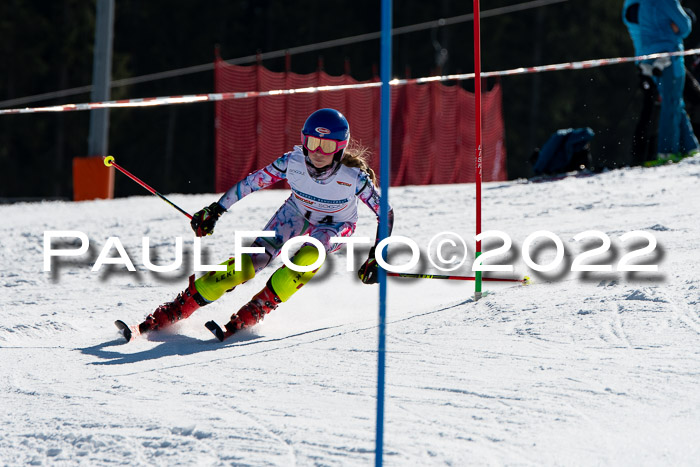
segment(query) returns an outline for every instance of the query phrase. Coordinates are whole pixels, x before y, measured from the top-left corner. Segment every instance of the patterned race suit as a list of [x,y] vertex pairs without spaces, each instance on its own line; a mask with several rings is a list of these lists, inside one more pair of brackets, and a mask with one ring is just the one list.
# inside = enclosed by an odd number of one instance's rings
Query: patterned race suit
[[[277,232],[275,237],[260,237],[254,241],[254,245],[264,247],[267,254],[251,254],[256,273],[265,267],[274,258],[278,255],[284,243],[292,237],[303,235],[308,235],[320,241],[329,254],[341,248],[342,244],[332,244],[329,239],[334,236],[346,237],[354,233],[357,220],[357,202],[358,198],[379,217],[380,197],[368,175],[362,170],[341,165],[335,174],[320,183],[308,174],[304,153],[298,145],[292,150],[265,167],[252,173],[232,187],[220,198],[219,203],[227,209],[241,199],[253,192],[270,186],[285,179],[289,182],[292,193],[263,229]],[[390,215],[389,232],[392,224]]]

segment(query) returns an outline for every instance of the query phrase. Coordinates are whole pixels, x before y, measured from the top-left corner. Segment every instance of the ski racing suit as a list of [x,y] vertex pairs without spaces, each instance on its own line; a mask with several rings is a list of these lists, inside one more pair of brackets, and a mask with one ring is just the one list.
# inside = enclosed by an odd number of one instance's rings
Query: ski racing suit
[[[292,192],[290,196],[268,222],[263,230],[274,231],[275,237],[259,237],[253,242],[253,246],[264,247],[265,253],[241,254],[241,269],[236,272],[233,258],[225,262],[227,271],[213,271],[195,280],[196,289],[207,302],[214,301],[239,284],[249,280],[268,265],[280,252],[285,242],[293,237],[307,235],[319,241],[328,254],[339,250],[343,245],[331,243],[331,237],[347,237],[354,233],[357,220],[357,198],[380,217],[380,197],[368,174],[360,169],[340,164],[337,170],[325,180],[314,179],[307,169],[306,158],[300,146],[295,146],[291,152],[285,154],[267,166],[250,174],[227,191],[218,201],[227,210],[236,202],[255,191],[266,188],[283,180],[287,180]],[[283,266],[274,273],[270,279],[273,288],[282,301],[286,300],[312,277],[319,269],[301,274]],[[314,264],[320,256],[315,247],[305,243],[291,260],[302,267]],[[393,225],[393,210],[389,207],[389,233]]]

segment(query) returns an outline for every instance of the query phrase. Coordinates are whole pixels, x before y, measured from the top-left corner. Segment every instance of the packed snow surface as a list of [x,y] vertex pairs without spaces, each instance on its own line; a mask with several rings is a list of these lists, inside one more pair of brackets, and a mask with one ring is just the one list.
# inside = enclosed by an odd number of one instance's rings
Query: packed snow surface
[[[117,318],[133,324],[184,289],[193,268],[193,238],[186,218],[154,196],[101,201],[24,203],[0,206],[0,465],[368,465],[374,462],[377,395],[378,287],[361,284],[347,268],[345,250],[330,257],[315,279],[258,325],[220,344],[203,325],[212,318],[222,324],[258,291],[281,262],[279,258],[257,277],[171,328],[125,343],[112,323]],[[388,286],[384,458],[385,465],[699,465],[700,451],[700,162],[698,157],[674,165],[648,169],[628,169],[545,183],[519,181],[484,184],[483,230],[501,230],[514,241],[509,251],[487,262],[515,265],[514,273],[488,273],[502,277],[532,276],[532,284],[485,283],[486,297],[473,301],[473,282],[392,278]],[[397,215],[394,234],[412,238],[421,248],[421,261],[412,272],[440,272],[427,260],[429,239],[446,230],[462,235],[474,255],[474,185],[392,187],[389,197]],[[269,189],[249,196],[221,218],[214,235],[203,239],[204,263],[218,263],[233,255],[234,231],[261,229],[289,192]],[[565,253],[560,268],[537,274],[523,262],[522,253],[526,237],[544,229],[561,238]],[[91,248],[82,256],[53,259],[50,272],[44,272],[44,234],[53,230],[85,232]],[[601,231],[612,241],[610,250],[582,263],[612,265],[612,272],[571,272],[574,258],[603,244],[597,237],[573,240],[578,233]],[[618,272],[621,257],[648,244],[642,237],[621,241],[622,234],[635,231],[651,233],[659,244],[630,263],[658,264],[658,272]],[[97,273],[90,270],[110,237],[117,237],[137,270],[131,273],[122,265],[103,265]],[[184,263],[176,272],[156,273],[145,268],[141,238],[149,237],[153,262],[168,265],[176,258],[175,237],[183,237]],[[544,266],[555,258],[554,243],[539,236],[528,248],[533,260]],[[173,201],[192,213],[218,198],[213,195],[171,195]],[[362,205],[356,235],[374,237],[377,221]],[[53,248],[78,248],[81,242],[71,237],[53,243]],[[471,259],[450,274],[471,275]],[[408,249],[396,247],[395,264],[407,260]],[[362,263],[366,248],[359,248],[352,269]],[[493,238],[484,243],[489,250],[503,243]],[[118,183],[131,183],[117,173]]]

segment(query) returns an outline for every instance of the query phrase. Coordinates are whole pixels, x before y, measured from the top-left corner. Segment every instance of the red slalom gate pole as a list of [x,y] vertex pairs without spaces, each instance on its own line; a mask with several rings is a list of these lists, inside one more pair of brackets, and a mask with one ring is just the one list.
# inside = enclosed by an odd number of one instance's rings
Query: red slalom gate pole
[[[474,281],[477,277],[467,276],[441,275],[406,273],[399,273],[387,272],[387,276],[407,278],[430,279],[458,280],[467,281]],[[501,282],[517,282],[525,284],[529,284],[530,278],[526,275],[523,279],[503,278],[481,278],[482,281]]]
[[[474,26],[474,38],[475,98],[475,135],[476,143],[475,166],[476,210],[476,235],[478,239],[481,232],[481,193],[482,171],[482,141],[481,110],[481,75],[480,42],[480,0],[474,0],[473,4]],[[482,295],[482,276],[481,271],[476,271],[475,276],[475,300],[479,300]],[[478,258],[481,254],[481,240],[476,241],[475,257]]]
[[191,220],[193,216],[169,200],[163,195],[132,174],[128,171],[117,164],[114,160],[114,156],[107,156],[103,158],[104,165],[108,167],[113,167],[118,170],[131,179],[140,185],[154,195],[157,196],[172,206]]

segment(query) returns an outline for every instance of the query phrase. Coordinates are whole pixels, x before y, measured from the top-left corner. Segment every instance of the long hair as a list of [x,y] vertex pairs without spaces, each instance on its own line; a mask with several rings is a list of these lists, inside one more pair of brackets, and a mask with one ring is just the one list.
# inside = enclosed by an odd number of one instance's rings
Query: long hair
[[375,172],[371,169],[368,163],[368,160],[371,156],[371,151],[354,138],[351,138],[349,143],[344,152],[341,162],[345,166],[358,168],[367,173],[374,184],[377,183]]

